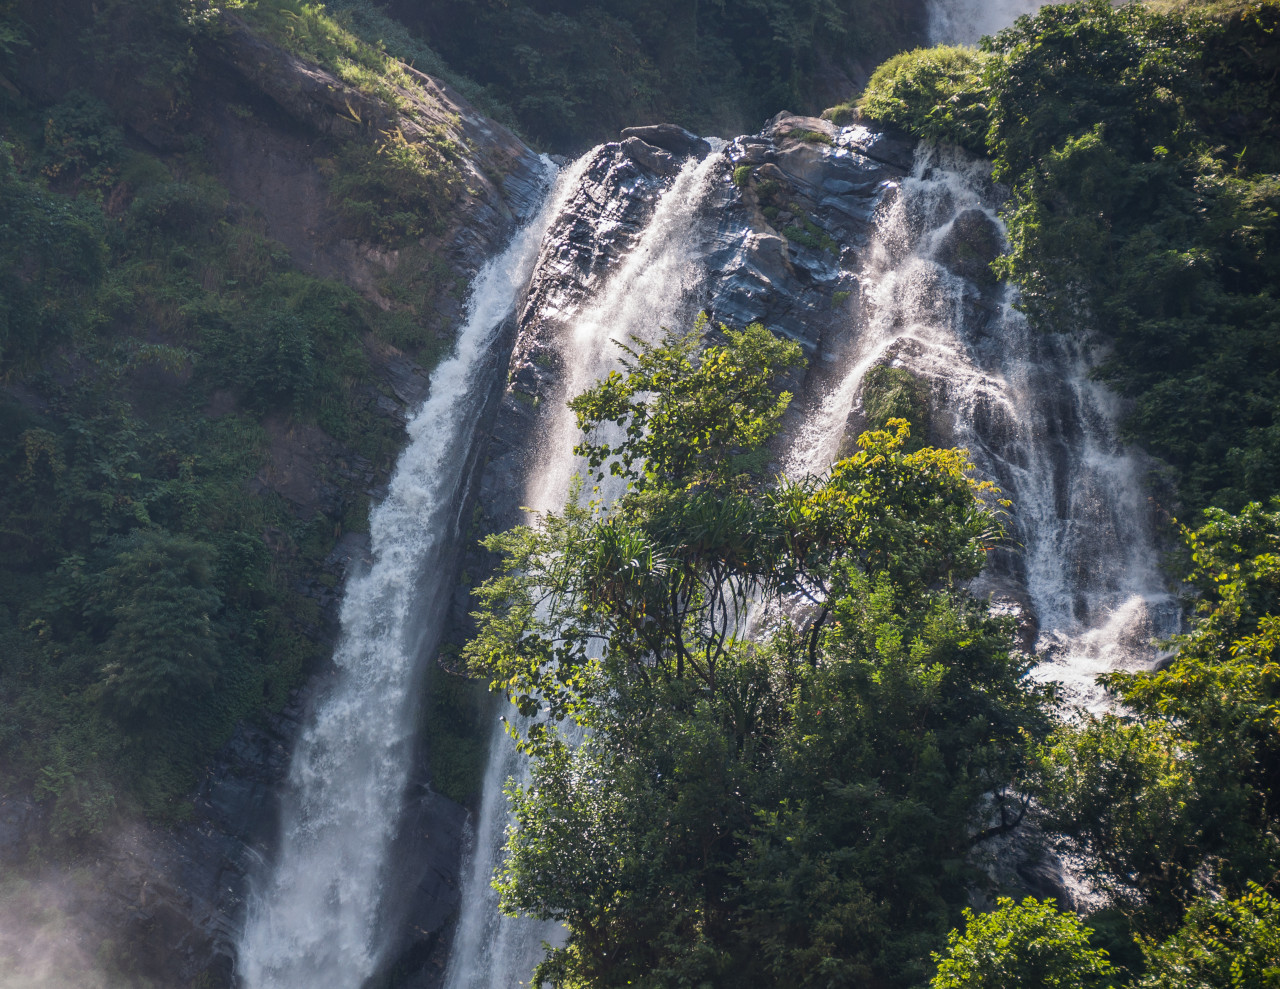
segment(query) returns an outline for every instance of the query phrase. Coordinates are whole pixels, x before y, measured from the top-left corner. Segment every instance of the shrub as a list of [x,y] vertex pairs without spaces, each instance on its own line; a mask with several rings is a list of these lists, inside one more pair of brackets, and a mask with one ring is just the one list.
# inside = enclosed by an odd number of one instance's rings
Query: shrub
[[965,909],[966,931],[951,931],[946,954],[933,956],[941,963],[931,985],[933,989],[1082,989],[1114,985],[1115,971],[1104,951],[1090,947],[1090,931],[1074,914],[1058,912],[1051,904],[1028,897],[1020,905],[1007,898],[999,899],[996,910],[982,915]]
[[869,429],[885,429],[890,419],[905,419],[914,426],[907,448],[912,451],[924,447],[931,419],[930,400],[928,383],[905,369],[880,363],[868,370],[863,380],[861,398]]
[[991,58],[989,54],[965,47],[940,46],[906,52],[888,60],[875,71],[857,105],[859,110],[870,119],[898,125],[928,140],[955,144],[980,153],[984,148],[984,137],[990,122],[985,100],[983,73]]
[[221,662],[214,622],[222,602],[213,582],[216,555],[212,545],[160,530],[140,530],[124,540],[113,565],[104,572],[101,593],[114,623],[101,649],[104,663],[96,697],[106,711],[134,734],[163,733],[188,716],[192,708],[211,691]]
[[127,234],[143,238],[178,237],[187,240],[207,235],[225,210],[226,198],[221,189],[211,184],[180,182],[163,182],[142,188],[130,206],[125,222]]
[[461,173],[455,158],[455,149],[444,131],[437,127],[426,141],[410,142],[398,134],[374,147],[356,143],[349,144],[327,168],[332,202],[346,224],[349,235],[400,243],[443,231],[461,184]]
[[48,111],[45,122],[42,172],[50,178],[73,185],[101,189],[110,185],[115,181],[124,152],[123,135],[119,127],[112,122],[108,108],[99,100],[77,89]]

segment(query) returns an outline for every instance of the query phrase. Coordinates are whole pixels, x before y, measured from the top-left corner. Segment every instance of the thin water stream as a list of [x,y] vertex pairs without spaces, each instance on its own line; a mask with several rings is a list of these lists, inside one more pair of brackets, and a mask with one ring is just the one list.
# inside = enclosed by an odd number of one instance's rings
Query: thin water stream
[[1003,236],[985,163],[921,148],[914,168],[880,214],[862,274],[858,324],[847,337],[843,372],[815,404],[785,466],[789,474],[820,473],[838,454],[851,410],[856,416],[867,371],[881,362],[906,369],[929,383],[935,430],[948,443],[967,448],[982,475],[996,482],[1014,502],[1009,526],[1016,547],[987,579],[987,589],[1014,589],[1039,627],[1035,641],[1041,676],[1061,682],[1072,701],[1094,709],[1107,702],[1093,680],[1104,670],[1147,667],[1157,658],[1153,641],[1175,632],[1180,612],[1159,570],[1153,519],[1144,488],[1142,460],[1116,440],[1116,398],[1090,378],[1087,333],[1073,337],[1035,333],[1014,306],[1010,287],[980,288],[947,267],[956,250],[957,224],[983,225]]

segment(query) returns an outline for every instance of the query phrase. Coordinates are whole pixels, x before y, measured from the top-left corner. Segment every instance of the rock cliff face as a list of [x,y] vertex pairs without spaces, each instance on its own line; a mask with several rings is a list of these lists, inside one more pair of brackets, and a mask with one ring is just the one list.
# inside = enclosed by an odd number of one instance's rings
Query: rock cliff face
[[[756,135],[739,137],[722,148],[712,193],[700,207],[705,213],[700,302],[715,322],[737,327],[756,321],[801,343],[810,364],[805,378],[821,377],[850,322],[849,303],[855,297],[862,253],[869,239],[878,209],[912,167],[915,141],[896,134],[862,127],[836,128],[828,121],[782,113]],[[531,438],[540,427],[546,404],[557,400],[564,370],[558,341],[564,318],[635,243],[662,195],[687,157],[705,158],[711,146],[668,125],[626,129],[620,142],[598,146],[571,201],[551,227],[522,311],[503,400],[489,435],[488,462],[481,477],[480,503],[485,531],[497,531],[521,522],[521,497],[534,464],[530,462]],[[465,635],[470,596],[464,587],[455,603],[454,636]],[[464,568],[470,574],[484,574],[494,562],[473,547]]]

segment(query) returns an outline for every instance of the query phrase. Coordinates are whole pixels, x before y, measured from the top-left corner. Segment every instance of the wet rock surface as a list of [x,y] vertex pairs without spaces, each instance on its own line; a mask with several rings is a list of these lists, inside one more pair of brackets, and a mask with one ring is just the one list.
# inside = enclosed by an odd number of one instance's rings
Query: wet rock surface
[[706,157],[712,150],[708,141],[677,125],[671,124],[658,124],[624,128],[620,134],[624,144],[634,138],[679,158],[694,156],[700,160]]
[[[860,263],[880,206],[912,167],[915,143],[901,135],[861,127],[837,128],[822,119],[780,114],[758,135],[743,136],[723,146],[712,190],[701,206],[702,305],[715,322],[738,328],[757,321],[799,342],[818,373],[850,323],[849,299],[857,294]],[[597,147],[573,196],[548,233],[516,327],[505,392],[486,434],[485,464],[479,483],[477,530],[496,532],[525,521],[521,506],[527,481],[538,468],[528,455],[548,403],[556,400],[563,373],[558,336],[569,331],[574,307],[601,284],[632,248],[684,158],[709,154],[683,129],[662,125],[623,130],[624,141]],[[462,643],[471,629],[469,587],[456,594],[447,637]],[[465,548],[464,571],[479,578],[491,571],[496,559],[474,544]]]

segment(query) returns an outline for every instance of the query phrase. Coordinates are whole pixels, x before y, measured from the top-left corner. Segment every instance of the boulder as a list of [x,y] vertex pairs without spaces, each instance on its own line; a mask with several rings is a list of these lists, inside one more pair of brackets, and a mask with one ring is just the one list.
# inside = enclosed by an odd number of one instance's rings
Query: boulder
[[788,140],[813,141],[820,143],[832,143],[836,134],[836,129],[830,121],[815,117],[799,116],[788,113],[783,113],[772,118],[766,126],[764,133],[778,143]]
[[672,175],[679,171],[679,165],[673,156],[657,147],[636,137],[626,137],[621,144],[622,151],[636,165],[649,172],[661,175]]
[[910,172],[913,166],[916,147],[919,142],[914,138],[900,131],[890,128],[881,130],[877,124],[875,129],[860,124],[842,128],[836,135],[835,143],[838,147],[905,172]]
[[1001,253],[1003,240],[1002,233],[994,219],[983,210],[972,208],[959,214],[943,237],[935,252],[936,259],[953,273],[986,288],[994,287],[998,280],[989,265]]
[[624,128],[620,134],[624,142],[629,138],[636,138],[647,144],[667,152],[679,158],[694,156],[700,160],[710,153],[711,147],[707,141],[680,126],[672,124],[657,124]]

